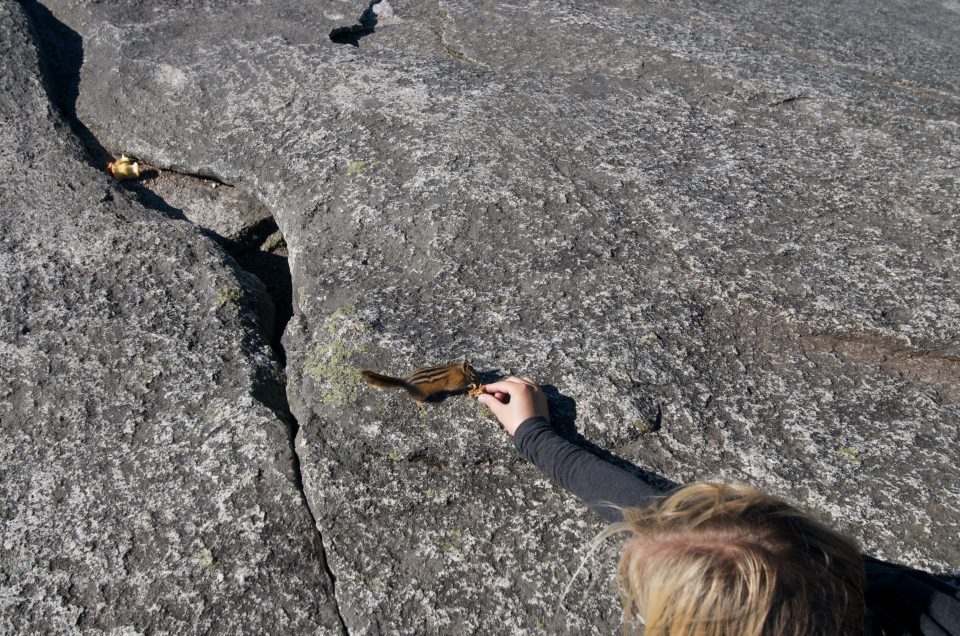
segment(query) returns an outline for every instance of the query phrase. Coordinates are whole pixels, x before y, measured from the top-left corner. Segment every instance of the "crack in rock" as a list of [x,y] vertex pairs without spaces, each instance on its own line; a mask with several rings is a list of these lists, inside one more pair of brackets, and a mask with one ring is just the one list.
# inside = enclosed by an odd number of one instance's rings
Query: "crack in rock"
[[301,466],[301,461],[296,445],[296,441],[299,430],[299,423],[288,407],[283,416],[288,428],[295,484],[310,518],[314,531],[313,549],[330,582],[330,594],[339,624],[341,634],[346,636],[350,633],[345,622],[337,595],[337,578],[330,566],[322,534],[315,515],[307,497]]
[[[322,534],[306,493],[300,459],[296,446],[299,424],[286,399],[286,355],[280,339],[292,315],[292,286],[285,242],[274,216],[268,212],[268,216],[244,228],[232,237],[225,237],[208,228],[204,228],[205,233],[219,244],[236,260],[241,271],[251,274],[263,283],[267,292],[266,302],[272,303],[276,316],[267,334],[280,368],[282,384],[276,394],[264,400],[286,427],[291,454],[291,465],[294,483],[310,521],[313,532],[312,548],[330,583],[329,593],[337,619],[340,633],[344,635],[350,634],[341,611],[336,592],[336,577],[330,567]],[[167,213],[169,209],[176,211],[180,217],[186,219],[182,211],[172,207],[147,183],[129,182],[123,185],[137,185],[153,197],[151,208]],[[232,185],[206,176],[164,169],[166,173],[219,188],[236,189]]]
[[481,62],[468,57],[461,47],[448,41],[446,38],[448,23],[453,23],[452,19],[442,5],[442,1],[438,0],[437,5],[437,25],[435,30],[438,40],[438,44],[441,51],[457,61],[472,64],[476,66],[485,68],[488,66]]
[[[329,565],[322,534],[306,494],[296,441],[299,425],[286,400],[286,357],[280,339],[292,313],[292,287],[285,242],[273,214],[253,195],[241,192],[235,186],[206,175],[192,174],[148,165],[143,179],[121,182],[121,186],[132,192],[142,206],[170,218],[191,222],[235,259],[238,275],[248,275],[263,283],[267,294],[259,296],[264,315],[273,315],[277,309],[280,315],[273,319],[260,321],[260,327],[266,331],[279,367],[275,387],[254,391],[254,398],[269,407],[286,426],[291,453],[291,468],[295,487],[306,510],[313,532],[312,548],[329,583],[329,594],[341,635],[349,635],[336,594],[336,577]],[[36,2],[27,2],[23,6],[37,34],[37,51],[44,84],[48,94],[84,150],[91,165],[100,171],[114,156],[77,115],[76,108],[83,55],[83,41],[76,33],[64,25],[44,6]],[[190,184],[179,189],[188,193],[184,199],[194,201],[199,188],[232,192],[251,205],[258,205],[263,209],[250,218],[256,219],[227,236],[191,218],[179,207],[170,204],[155,182],[164,174]],[[372,7],[381,0],[373,0],[361,18],[359,28],[349,27],[350,37],[357,39],[373,31],[377,20]]]
[[[306,493],[300,459],[296,446],[299,424],[286,399],[286,355],[280,339],[292,315],[292,286],[285,242],[274,216],[268,210],[268,215],[257,222],[243,228],[233,236],[224,236],[209,228],[204,228],[204,232],[234,257],[241,271],[251,274],[263,283],[267,292],[266,302],[272,303],[276,318],[267,334],[280,368],[282,384],[276,394],[263,400],[286,425],[291,454],[291,465],[294,482],[313,529],[313,550],[330,583],[329,591],[341,634],[349,634],[336,596],[336,577],[330,568],[322,535]],[[173,209],[182,218],[190,221],[183,211],[173,207],[148,183],[128,182],[123,185],[137,185],[153,197],[150,207],[166,213]],[[205,176],[165,169],[164,173],[171,174],[216,188],[235,189],[233,185]]]
[[[296,446],[299,424],[286,399],[286,355],[280,339],[292,315],[292,286],[285,242],[274,216],[268,213],[267,217],[252,225],[245,227],[233,237],[225,237],[208,228],[204,228],[205,233],[223,247],[237,262],[240,270],[254,276],[264,284],[268,296],[265,302],[272,303],[276,316],[267,334],[280,368],[282,384],[276,394],[263,400],[286,425],[291,454],[291,465],[294,483],[310,521],[313,532],[312,548],[330,583],[330,595],[341,635],[349,634],[336,593],[336,577],[330,567],[322,534],[306,493],[300,459]],[[172,209],[182,218],[188,220],[181,210],[172,207],[147,183],[129,182],[123,185],[138,185],[155,199],[150,207],[166,213]],[[207,184],[213,183],[214,187],[235,188],[231,185],[209,177],[164,169],[165,173]]]

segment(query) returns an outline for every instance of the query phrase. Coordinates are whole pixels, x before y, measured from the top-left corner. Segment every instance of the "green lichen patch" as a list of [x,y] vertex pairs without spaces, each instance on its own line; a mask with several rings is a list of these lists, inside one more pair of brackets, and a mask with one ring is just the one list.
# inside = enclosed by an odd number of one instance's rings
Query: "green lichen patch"
[[306,374],[321,386],[321,400],[327,405],[338,406],[350,403],[357,399],[361,379],[358,370],[351,362],[352,355],[361,350],[359,346],[351,347],[338,340],[334,340],[318,346],[308,355],[304,370]]
[[355,176],[377,165],[377,160],[370,161],[364,160],[356,160],[347,165],[347,174],[350,176]]
[[197,563],[205,569],[212,570],[217,567],[217,561],[212,552],[212,551],[207,548],[202,548],[197,555]]
[[284,236],[279,229],[266,238],[260,246],[260,251],[273,253],[287,248]]
[[354,356],[365,349],[364,344],[359,341],[360,337],[369,331],[369,327],[361,321],[355,307],[350,304],[333,312],[325,321],[325,329],[320,332],[320,341],[308,355],[304,367],[304,373],[320,386],[320,397],[323,403],[332,406],[340,406],[354,402],[358,398],[361,381],[359,370],[352,362]]
[[440,488],[439,490],[432,488],[427,488],[424,492],[425,497],[433,503],[436,504],[445,504],[449,496],[449,491],[445,488]]
[[842,447],[836,450],[836,454],[841,458],[849,462],[855,463],[859,463],[863,460],[857,454],[855,449],[848,447]]
[[235,310],[238,309],[244,295],[242,289],[231,285],[225,285],[219,289],[214,300],[215,306],[218,309],[227,306]]
[[359,312],[353,304],[340,307],[331,313],[325,321],[326,329],[327,334],[332,337],[349,338],[355,338],[369,332],[371,328],[360,319]]
[[458,529],[453,529],[446,537],[441,537],[438,541],[438,546],[441,552],[446,553],[455,553],[459,554],[464,551],[463,538],[463,532]]

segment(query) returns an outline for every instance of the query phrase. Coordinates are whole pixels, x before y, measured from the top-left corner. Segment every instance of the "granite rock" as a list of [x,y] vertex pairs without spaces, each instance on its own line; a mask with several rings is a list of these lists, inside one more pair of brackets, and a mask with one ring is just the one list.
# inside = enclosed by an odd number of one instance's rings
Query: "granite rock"
[[[244,188],[269,207],[289,246],[294,314],[284,337],[290,407],[300,424],[296,447],[347,629],[358,633],[506,631],[611,633],[619,618],[607,553],[589,580],[577,579],[563,611],[555,609],[599,522],[520,459],[488,414],[462,397],[419,408],[400,394],[376,393],[359,384],[358,367],[397,373],[466,357],[490,377],[521,372],[549,385],[556,422],[673,483],[709,478],[743,480],[792,499],[857,538],[869,554],[938,571],[956,571],[960,492],[952,476],[960,458],[960,338],[956,200],[960,200],[960,100],[955,43],[960,21],[953,3],[919,2],[876,10],[866,3],[602,3],[384,2],[112,4],[51,1],[51,11],[82,38],[84,58],[76,114],[112,151],[131,153],[162,169],[207,176]],[[366,25],[350,43],[335,42],[328,34],[354,24]]]
[[194,226],[148,209],[95,166],[44,89],[50,78],[41,73],[36,37],[19,2],[0,3],[0,279],[0,515],[0,629],[3,633],[273,631],[342,633],[319,537],[301,492],[280,370],[266,335],[272,315],[262,285]]
[[172,216],[180,216],[225,238],[237,241],[244,241],[259,231],[261,227],[275,227],[271,212],[257,199],[234,187],[213,180],[194,177],[173,172],[150,169],[144,179],[137,181],[136,185],[147,190],[163,204],[171,209]]

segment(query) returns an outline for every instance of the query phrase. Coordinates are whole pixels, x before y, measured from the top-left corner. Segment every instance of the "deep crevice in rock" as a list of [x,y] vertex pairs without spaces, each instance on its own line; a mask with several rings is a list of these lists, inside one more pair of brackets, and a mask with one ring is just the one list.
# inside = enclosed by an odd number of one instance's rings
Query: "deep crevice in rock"
[[[236,262],[239,270],[253,275],[263,284],[274,307],[275,314],[269,338],[281,372],[277,389],[259,391],[255,397],[271,408],[287,428],[294,484],[309,517],[313,533],[312,548],[330,583],[330,594],[341,634],[349,634],[336,597],[336,578],[329,565],[322,535],[306,494],[300,459],[296,446],[299,424],[292,412],[286,397],[286,355],[282,342],[282,336],[293,314],[292,281],[285,240],[273,215],[243,229],[233,238],[227,238],[207,228],[203,228],[203,233],[219,244]],[[183,211],[173,206],[150,188],[150,183],[132,181],[121,184],[134,191],[142,205],[173,218],[188,220]],[[184,178],[207,181],[207,177],[164,170]],[[234,186],[218,182],[229,189]]]
[[349,631],[344,620],[336,594],[337,578],[329,565],[325,546],[323,542],[323,537],[306,493],[299,455],[296,448],[296,440],[299,430],[299,424],[288,408],[285,419],[288,425],[289,437],[292,454],[293,472],[296,486],[300,493],[303,504],[307,511],[314,529],[313,549],[331,584],[330,594],[339,624],[341,634],[349,636]]
[[[270,408],[287,427],[294,484],[306,509],[313,530],[312,547],[330,583],[330,600],[337,617],[341,634],[349,634],[336,597],[336,578],[329,565],[322,535],[306,494],[296,441],[300,426],[289,407],[286,395],[286,355],[280,340],[293,312],[291,275],[285,241],[276,221],[272,214],[243,228],[231,239],[198,224],[204,234],[219,244],[234,260],[240,273],[251,273],[262,282],[274,306],[275,314],[269,340],[278,362],[280,375],[264,380],[263,386],[255,390],[255,397]],[[77,116],[76,103],[79,96],[80,72],[83,61],[83,41],[80,35],[61,22],[44,6],[34,0],[24,0],[23,5],[34,34],[42,77],[48,96],[84,149],[91,165],[102,171],[113,156],[94,134]],[[183,210],[171,204],[151,187],[151,179],[160,175],[160,170],[148,170],[143,180],[121,182],[122,186],[133,193],[142,206],[174,219],[190,221]],[[165,170],[163,172],[212,187],[234,187],[211,177]],[[374,0],[364,14],[374,16],[370,31],[376,22],[372,7],[380,0]],[[358,33],[357,39],[366,33]]]
[[[341,634],[349,634],[336,597],[336,577],[330,568],[320,529],[306,493],[300,459],[296,446],[299,424],[289,406],[286,395],[286,354],[282,344],[282,336],[293,314],[292,281],[286,244],[275,218],[271,215],[243,229],[233,238],[227,238],[205,227],[203,232],[222,247],[236,262],[239,270],[254,275],[264,286],[275,310],[269,341],[281,370],[280,383],[276,391],[260,391],[255,397],[271,408],[287,428],[293,480],[312,525],[312,548],[330,583],[329,591]],[[122,182],[125,187],[134,190],[142,205],[173,218],[188,220],[182,210],[169,205],[166,200],[151,189],[149,182]],[[207,177],[164,170],[184,178],[202,181],[212,181]],[[213,180],[220,185],[229,189],[234,186]]]
[[281,366],[285,371],[286,363],[286,354],[282,344],[282,336],[289,321],[293,315],[292,290],[292,281],[289,265],[286,244],[274,218],[272,216],[249,228],[237,239],[229,239],[217,236],[218,241],[237,262],[240,268],[256,276],[264,285],[273,303],[275,312],[270,343]]
[[[115,157],[77,116],[76,103],[79,96],[80,72],[83,60],[83,41],[79,34],[61,22],[44,6],[34,0],[26,0],[23,5],[35,34],[41,71],[48,94],[85,150],[92,166],[104,171],[106,164]],[[292,285],[285,242],[273,215],[243,229],[232,239],[198,223],[204,234],[219,244],[236,261],[241,269],[254,275],[264,284],[276,311],[270,342],[283,368],[286,358],[281,341],[283,332],[292,315]],[[184,210],[171,204],[151,186],[159,171],[148,167],[144,172],[144,179],[119,182],[121,186],[134,194],[141,205],[174,219],[190,221]],[[169,170],[163,170],[168,173],[216,186],[234,187],[214,178]]]
[[337,27],[331,30],[329,34],[329,39],[334,42],[340,44],[347,44],[355,47],[359,47],[359,40],[364,37],[375,32],[375,28],[378,22],[377,15],[373,8],[377,4],[382,0],[371,0],[367,8],[361,15],[357,23],[353,25],[341,27]]

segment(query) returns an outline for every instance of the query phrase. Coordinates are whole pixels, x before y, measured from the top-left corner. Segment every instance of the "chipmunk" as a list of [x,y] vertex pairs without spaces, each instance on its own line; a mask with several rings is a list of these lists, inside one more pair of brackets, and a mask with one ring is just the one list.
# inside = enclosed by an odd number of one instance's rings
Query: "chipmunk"
[[365,381],[371,386],[379,389],[402,388],[406,390],[416,402],[423,402],[436,395],[443,393],[450,393],[468,389],[470,397],[475,397],[482,392],[482,386],[476,372],[466,359],[461,363],[456,363],[419,370],[405,378],[397,378],[381,374],[368,370],[362,370],[361,374]]
[[118,180],[127,180],[139,178],[141,175],[141,168],[139,163],[130,158],[122,154],[120,159],[108,163],[106,168],[108,173],[115,177]]

